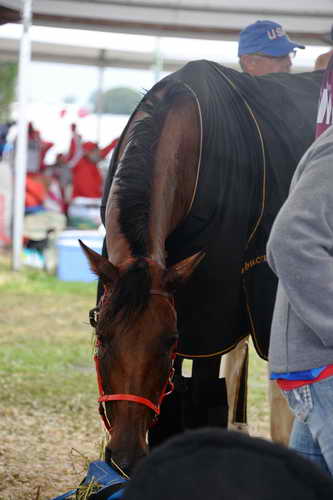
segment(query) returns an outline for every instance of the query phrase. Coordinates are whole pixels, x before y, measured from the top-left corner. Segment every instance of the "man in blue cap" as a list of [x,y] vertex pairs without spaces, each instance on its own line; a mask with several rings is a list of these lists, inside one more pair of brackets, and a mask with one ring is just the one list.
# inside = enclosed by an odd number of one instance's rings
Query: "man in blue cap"
[[304,49],[305,46],[292,41],[289,39],[281,25],[275,22],[267,20],[258,21],[246,27],[240,34],[238,53],[240,65],[243,71],[255,76],[278,72],[289,72],[292,65],[292,58],[295,53],[296,48]]

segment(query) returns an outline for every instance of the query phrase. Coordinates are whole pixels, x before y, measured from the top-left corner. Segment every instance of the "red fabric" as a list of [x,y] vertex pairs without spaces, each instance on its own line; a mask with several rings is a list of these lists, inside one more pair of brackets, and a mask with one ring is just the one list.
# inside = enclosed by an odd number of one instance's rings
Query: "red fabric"
[[114,149],[117,144],[119,140],[119,138],[115,138],[110,144],[104,148],[100,150],[101,158],[105,158],[109,152],[113,149]]
[[102,177],[95,163],[92,162],[88,157],[84,156],[78,162],[73,169],[73,175],[72,179],[73,187],[73,191],[72,198],[78,197],[99,198],[102,196]]
[[32,207],[37,206],[43,204],[46,197],[46,189],[44,185],[37,179],[32,177],[28,175],[26,179],[25,207]]
[[93,150],[98,149],[98,144],[96,142],[88,141],[86,142],[84,142],[82,146],[84,151],[85,152],[89,152]]
[[309,380],[295,380],[277,379],[278,384],[281,389],[286,391],[294,389],[305,385],[312,384],[319,381],[329,377],[333,375],[333,365],[328,365],[319,375],[319,376],[313,379]]
[[[84,155],[77,163],[73,169],[73,191],[72,198],[79,197],[98,198],[102,197],[102,177],[98,168],[88,155]],[[97,143],[89,141],[83,143],[82,147],[84,152],[88,153],[98,149],[100,159],[105,158],[110,151],[115,147],[119,139],[117,138],[103,149],[99,149]]]

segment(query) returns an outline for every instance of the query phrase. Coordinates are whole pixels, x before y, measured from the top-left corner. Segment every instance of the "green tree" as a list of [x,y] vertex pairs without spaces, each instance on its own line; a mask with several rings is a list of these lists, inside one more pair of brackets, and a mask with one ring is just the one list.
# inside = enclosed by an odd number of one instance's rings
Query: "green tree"
[[[142,98],[142,94],[134,89],[126,87],[115,87],[103,93],[102,98],[102,104],[101,108],[103,113],[122,114],[131,114],[134,109]],[[93,104],[95,111],[97,110],[97,104],[98,94],[95,90],[91,96],[90,100]]]
[[17,64],[12,62],[2,62],[0,65],[0,122],[4,122],[9,119],[10,109],[10,105],[13,100],[15,93],[15,88],[17,72]]

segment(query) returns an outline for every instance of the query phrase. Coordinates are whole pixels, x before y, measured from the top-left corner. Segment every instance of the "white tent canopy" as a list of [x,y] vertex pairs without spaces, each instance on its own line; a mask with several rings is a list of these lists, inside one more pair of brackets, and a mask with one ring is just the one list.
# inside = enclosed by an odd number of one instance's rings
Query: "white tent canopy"
[[[322,45],[329,42],[329,32],[333,17],[333,0],[278,0],[232,0],[163,0],[33,0],[33,24],[89,29],[160,36],[176,36],[231,40],[238,39],[239,31],[245,26],[259,19],[273,19],[283,25],[290,37],[308,44]],[[21,6],[21,0],[0,0],[0,16],[4,22],[15,19],[15,13]]]
[[[156,56],[155,52],[145,52],[122,50],[106,49],[76,45],[60,44],[32,40],[31,45],[31,57],[33,61],[84,65],[100,67],[143,69],[149,69],[153,67],[156,62]],[[19,40],[5,37],[0,35],[0,61],[17,61],[19,46]],[[168,72],[175,71],[189,61],[187,57],[179,58],[163,57],[163,70]]]

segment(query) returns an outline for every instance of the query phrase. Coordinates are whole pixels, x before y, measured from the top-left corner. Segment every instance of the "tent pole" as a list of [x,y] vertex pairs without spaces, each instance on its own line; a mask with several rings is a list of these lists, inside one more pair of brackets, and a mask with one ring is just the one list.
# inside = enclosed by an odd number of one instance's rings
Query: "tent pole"
[[163,56],[161,51],[160,42],[161,42],[160,37],[156,37],[155,40],[154,61],[153,69],[154,73],[154,79],[156,84],[161,78],[161,74],[163,70]]
[[25,182],[27,163],[27,128],[28,124],[27,115],[27,107],[29,83],[29,69],[31,58],[31,49],[30,32],[32,12],[32,0],[22,0],[22,36],[20,42],[19,62],[18,73],[18,128],[16,149],[15,164],[14,199],[13,238],[12,263],[12,269],[16,271],[20,269],[22,264],[22,245],[24,216],[25,196]]
[[101,139],[101,123],[103,111],[103,85],[105,66],[105,50],[101,49],[99,56],[98,77],[98,81],[96,101],[96,141],[99,146]]

